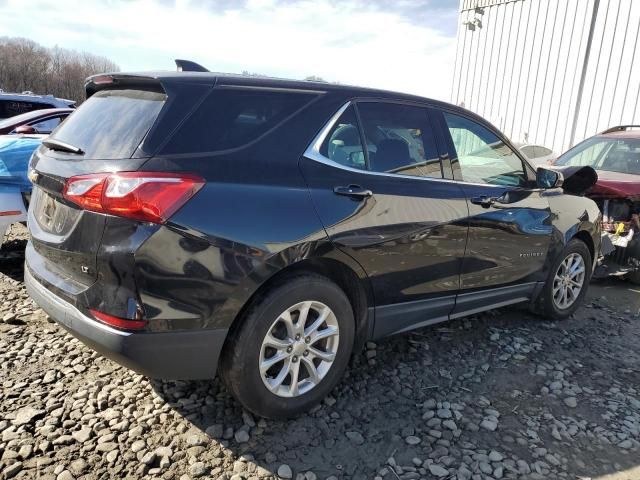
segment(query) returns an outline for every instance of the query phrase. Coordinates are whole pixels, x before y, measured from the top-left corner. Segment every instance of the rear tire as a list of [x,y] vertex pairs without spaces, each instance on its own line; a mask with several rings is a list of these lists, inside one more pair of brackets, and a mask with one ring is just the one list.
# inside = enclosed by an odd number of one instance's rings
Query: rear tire
[[245,408],[260,416],[270,418],[288,418],[306,411],[319,402],[333,389],[340,379],[349,361],[354,343],[355,325],[352,307],[345,293],[336,285],[324,277],[312,274],[301,274],[281,280],[255,300],[240,320],[240,327],[232,334],[223,352],[221,363],[221,376],[228,389]]
[[551,268],[547,279],[539,298],[541,313],[544,317],[555,320],[563,320],[572,315],[581,304],[587,291],[592,272],[592,260],[590,250],[584,242],[574,238],[565,247]]

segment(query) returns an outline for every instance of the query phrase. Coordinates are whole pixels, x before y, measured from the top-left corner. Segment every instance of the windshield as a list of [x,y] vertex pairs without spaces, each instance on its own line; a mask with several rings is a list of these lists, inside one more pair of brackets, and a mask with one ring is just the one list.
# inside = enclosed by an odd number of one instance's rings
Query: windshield
[[113,159],[130,158],[155,121],[166,99],[166,94],[150,91],[127,89],[123,90],[104,90],[96,93],[80,106],[53,134],[50,138],[69,144],[85,152],[85,158],[102,159]]
[[558,158],[555,165],[570,166],[590,166],[597,170],[640,175],[640,139],[630,138],[625,138],[617,139],[605,137],[593,137],[581,143]]

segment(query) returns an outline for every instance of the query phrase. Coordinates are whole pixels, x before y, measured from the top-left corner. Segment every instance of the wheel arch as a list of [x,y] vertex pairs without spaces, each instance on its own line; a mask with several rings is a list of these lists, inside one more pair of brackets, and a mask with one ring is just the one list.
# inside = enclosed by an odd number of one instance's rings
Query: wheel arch
[[281,269],[272,275],[262,283],[258,287],[249,297],[232,320],[225,343],[225,347],[229,344],[236,333],[241,328],[243,318],[247,311],[260,299],[262,295],[275,285],[282,283],[292,276],[303,274],[313,274],[321,276],[333,282],[344,291],[352,307],[356,324],[354,347],[353,352],[358,351],[370,336],[373,324],[373,302],[372,293],[365,273],[355,266],[350,265],[343,261],[330,257],[314,257],[304,259],[291,264]]
[[576,233],[570,240],[575,238],[585,243],[588,248],[591,255],[592,265],[594,264],[596,259],[595,252],[595,246],[592,235],[586,230],[581,230]]

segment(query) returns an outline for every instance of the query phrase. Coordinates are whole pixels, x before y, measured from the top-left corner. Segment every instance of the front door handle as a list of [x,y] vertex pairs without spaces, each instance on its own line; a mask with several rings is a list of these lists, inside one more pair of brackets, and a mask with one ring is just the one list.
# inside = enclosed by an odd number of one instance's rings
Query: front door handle
[[482,206],[484,208],[488,208],[494,204],[498,199],[494,197],[482,196],[477,196],[479,197],[474,197],[470,199],[471,203]]
[[365,189],[358,185],[350,185],[348,186],[336,186],[334,189],[334,193],[338,195],[342,195],[347,196],[354,198],[360,199],[370,197],[374,194],[371,190]]

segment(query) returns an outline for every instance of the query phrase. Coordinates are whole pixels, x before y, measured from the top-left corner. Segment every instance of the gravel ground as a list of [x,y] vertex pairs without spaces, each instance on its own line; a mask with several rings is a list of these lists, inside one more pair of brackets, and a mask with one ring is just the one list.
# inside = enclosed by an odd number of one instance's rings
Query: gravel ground
[[509,308],[391,338],[376,345],[371,343],[354,360],[344,380],[324,403],[305,416],[286,422],[260,420],[243,411],[217,381],[187,382],[157,382],[141,377],[92,352],[49,320],[29,299],[22,283],[22,264],[26,233],[18,227],[0,254],[0,359],[2,379],[0,394],[0,478],[75,480],[79,479],[154,478],[187,480],[195,478],[250,479],[264,478],[325,479],[492,479],[509,478],[548,479],[603,478],[620,480],[640,478],[640,349],[639,293],[620,281],[592,286],[589,302],[571,319],[560,323],[544,322],[519,309]]

